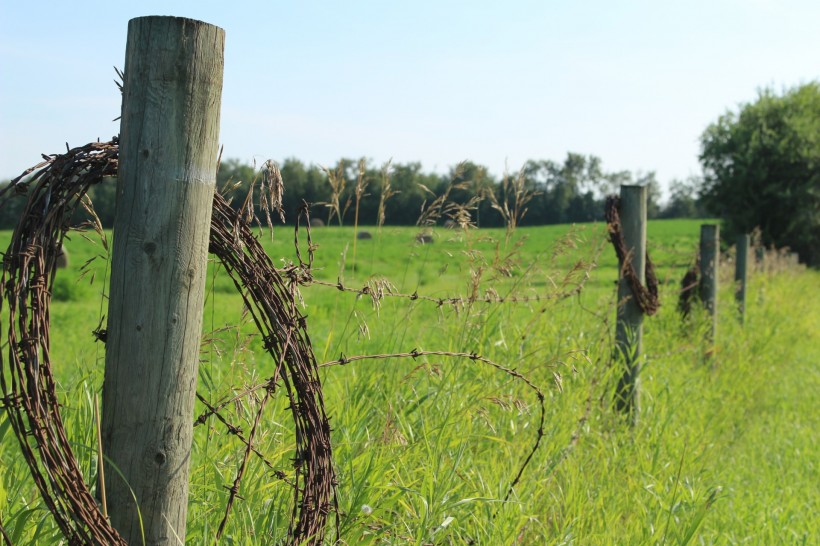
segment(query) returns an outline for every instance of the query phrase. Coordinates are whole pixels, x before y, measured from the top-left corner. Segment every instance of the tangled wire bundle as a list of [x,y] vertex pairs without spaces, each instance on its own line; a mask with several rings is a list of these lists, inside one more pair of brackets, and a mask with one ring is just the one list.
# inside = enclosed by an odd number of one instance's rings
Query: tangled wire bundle
[[[72,214],[84,203],[89,187],[117,170],[118,146],[115,142],[96,143],[72,150],[61,156],[51,156],[13,181],[1,192],[29,193],[28,201],[4,259],[2,279],[5,300],[8,304],[8,373],[0,352],[0,383],[3,393],[2,402],[38,490],[69,544],[124,544],[123,540],[104,518],[84,480],[68,441],[60,414],[50,356],[49,310],[56,260]],[[38,170],[29,181],[24,176]]]
[[699,253],[695,258],[693,265],[687,270],[681,281],[681,287],[679,296],[678,307],[679,313],[684,320],[691,314],[692,303],[698,296],[697,290],[699,286],[700,268],[700,258]]
[[[12,192],[29,196],[3,261],[2,283],[5,297],[0,300],[0,317],[4,302],[8,304],[8,367],[0,352],[0,407],[6,411],[36,486],[67,542],[72,545],[91,544],[122,545],[126,543],[104,516],[84,479],[70,445],[61,416],[50,352],[50,305],[57,257],[75,214],[82,207],[89,213],[93,230],[103,233],[87,193],[92,186],[117,173],[119,146],[116,138],[109,142],[99,142],[68,150],[65,154],[48,156],[0,191],[0,205]],[[298,263],[276,269],[249,226],[254,217],[245,204],[236,212],[218,192],[214,197],[209,248],[231,277],[265,342],[265,348],[276,364],[274,376],[246,393],[265,390],[248,439],[238,434],[246,447],[215,539],[221,537],[250,455],[257,452],[252,443],[264,408],[281,384],[285,386],[296,431],[295,477],[291,483],[294,499],[288,533],[291,544],[320,544],[324,539],[328,515],[335,501],[335,478],[332,464],[330,429],[316,363],[304,318],[297,309],[298,287],[314,283],[311,273],[314,248],[310,237],[308,207],[304,205],[297,220],[296,245]],[[323,365],[341,365],[367,358],[415,358],[425,355],[449,356],[486,364],[528,385],[540,403],[540,420],[534,444],[507,489],[508,499],[544,438],[545,398],[540,389],[518,372],[473,353],[451,353],[414,350],[408,353],[344,358]],[[308,262],[302,260],[298,240],[299,220],[304,217],[308,226]],[[195,421],[197,425],[213,414],[234,430],[218,413],[223,404],[215,408],[200,397],[208,410]],[[560,295],[561,299],[581,291],[586,275],[576,288]],[[10,543],[0,521],[0,536]],[[425,298],[415,294],[406,296],[411,300]],[[101,329],[94,333],[103,340]]]
[[[60,414],[50,354],[50,304],[56,260],[73,216],[80,206],[92,211],[87,192],[91,186],[117,173],[119,146],[116,138],[112,142],[87,144],[61,155],[44,156],[45,161],[28,170],[0,192],[0,199],[8,192],[28,193],[28,201],[4,259],[2,279],[8,310],[8,369],[0,356],[0,385],[3,391],[2,402],[40,494],[69,544],[124,544],[124,540],[105,519],[84,480],[68,440]],[[276,374],[268,382],[263,403],[273,394],[280,380],[285,385],[297,432],[297,452],[301,456],[293,486],[295,499],[289,532],[292,543],[322,542],[334,491],[329,422],[325,412],[316,364],[304,320],[295,306],[292,291],[296,287],[281,276],[252,233],[246,220],[233,210],[221,195],[215,194],[209,248],[222,263],[240,291],[265,341],[265,348],[278,364]],[[243,464],[229,498],[227,511],[237,494]]]
[[645,271],[646,287],[642,284],[637,272],[628,258],[629,252],[621,230],[621,222],[619,214],[620,198],[616,196],[610,196],[606,198],[605,213],[609,235],[621,267],[621,274],[629,284],[635,301],[646,315],[650,316],[656,313],[660,306],[658,287],[658,280],[654,268],[647,249],[645,256]]
[[[211,225],[210,251],[219,258],[241,294],[260,332],[264,332],[265,348],[278,364],[276,374],[269,381],[262,407],[274,391],[279,377],[285,385],[296,429],[297,453],[296,480],[293,486],[295,499],[289,534],[295,544],[302,544],[306,539],[321,544],[334,492],[334,478],[331,455],[330,425],[325,410],[318,370],[304,318],[297,309],[295,293],[299,273],[305,263],[287,269],[294,282],[286,283],[252,232],[248,223],[239,221],[237,214],[220,194],[215,194]],[[229,499],[229,507],[238,493],[239,473]]]

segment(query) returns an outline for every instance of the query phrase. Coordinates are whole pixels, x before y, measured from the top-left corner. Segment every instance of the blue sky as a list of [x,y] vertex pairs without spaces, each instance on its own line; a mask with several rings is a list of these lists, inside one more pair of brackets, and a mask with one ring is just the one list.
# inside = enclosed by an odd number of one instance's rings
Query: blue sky
[[516,170],[528,159],[562,159],[568,151],[600,156],[606,170],[656,171],[661,183],[699,173],[698,137],[706,126],[729,108],[753,100],[761,87],[781,89],[820,78],[820,1],[714,0],[708,2],[500,1],[310,2],[174,1],[44,3],[0,0],[0,178],[10,178],[39,160],[39,153],[54,153],[98,138],[107,139],[118,132],[119,94],[113,82],[114,66],[123,67],[128,19],[146,15],[176,15],[204,20],[226,29],[225,72],[220,139],[228,156],[248,161],[294,157],[328,166],[340,157],[370,157],[375,163],[420,161],[425,170],[443,171],[465,159],[486,165],[494,175]]

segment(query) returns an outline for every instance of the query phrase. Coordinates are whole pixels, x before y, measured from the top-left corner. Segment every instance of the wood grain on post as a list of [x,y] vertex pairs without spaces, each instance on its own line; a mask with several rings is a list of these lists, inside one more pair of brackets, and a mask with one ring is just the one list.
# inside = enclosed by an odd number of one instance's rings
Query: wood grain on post
[[[643,312],[633,296],[629,282],[619,272],[618,300],[616,330],[616,343],[623,365],[623,374],[618,383],[616,394],[616,408],[629,415],[633,423],[637,420],[639,409],[638,378],[640,371],[640,359],[642,344],[642,332]],[[628,254],[627,258],[634,268],[642,285],[646,285],[645,272],[647,200],[647,190],[646,186],[623,185],[620,192],[620,214],[621,227]],[[624,271],[622,262],[619,266],[619,271]]]
[[746,296],[748,277],[748,260],[750,241],[750,237],[747,233],[738,236],[736,244],[736,260],[735,275],[736,291],[735,293],[741,324],[745,321]]
[[172,17],[141,17],[129,21],[125,65],[116,210],[108,318],[102,428],[107,494],[112,524],[130,544],[143,544],[152,545],[184,543],[194,404],[203,313],[210,221],[215,183],[223,70],[224,30],[199,21]]
[[701,270],[700,293],[701,299],[711,318],[710,341],[714,342],[716,337],[717,319],[717,299],[719,252],[719,226],[715,224],[702,224],[700,238],[700,258]]

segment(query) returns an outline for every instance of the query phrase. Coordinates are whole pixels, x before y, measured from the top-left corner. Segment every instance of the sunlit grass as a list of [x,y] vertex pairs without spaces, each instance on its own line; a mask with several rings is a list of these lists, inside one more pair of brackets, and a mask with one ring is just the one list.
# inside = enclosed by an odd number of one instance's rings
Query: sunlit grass
[[[456,310],[428,302],[386,298],[377,309],[369,299],[321,286],[303,288],[312,343],[319,362],[357,354],[378,354],[423,349],[475,352],[522,372],[544,390],[547,414],[542,445],[507,503],[501,501],[536,436],[538,405],[528,388],[503,373],[468,359],[432,358],[368,361],[322,369],[324,397],[333,430],[341,538],[349,544],[814,544],[818,537],[818,414],[815,407],[820,357],[820,274],[799,269],[751,276],[745,326],[738,324],[729,283],[721,286],[717,351],[711,359],[704,354],[705,319],[699,315],[683,327],[675,310],[677,286],[696,249],[697,221],[650,222],[648,243],[661,280],[662,311],[645,321],[641,415],[635,428],[627,427],[611,410],[614,370],[609,361],[617,270],[612,249],[606,246],[582,294],[564,301],[515,304],[477,304]],[[374,274],[389,278],[399,292],[445,297],[468,295],[474,284],[469,273],[482,269],[479,290],[493,289],[502,294],[532,295],[558,292],[564,275],[578,260],[590,261],[603,234],[602,225],[519,228],[508,244],[503,230],[437,231],[433,245],[417,245],[411,228],[371,228],[374,239],[358,242],[355,270],[345,254],[352,250],[353,228],[314,229],[316,278],[360,289]],[[100,257],[95,283],[77,279],[77,269],[100,249],[75,236],[69,244],[72,269],[58,273],[52,312],[52,339],[64,418],[82,470],[91,483],[96,471],[93,393],[101,388],[104,347],[90,333],[99,325],[105,261]],[[281,397],[266,410],[264,432],[257,444],[274,469],[253,458],[226,530],[225,544],[275,544],[286,535],[293,493],[273,470],[291,474],[294,437],[287,402]],[[270,376],[273,369],[251,325],[243,322],[241,301],[227,277],[211,270],[204,314],[204,332],[233,327],[218,334],[219,344],[202,346],[199,392],[210,401]],[[211,545],[242,453],[242,445],[214,419],[195,429],[187,543]],[[0,417],[0,515],[15,544],[57,544],[60,537],[38,497],[5,417]],[[275,259],[295,260],[291,231],[278,227],[273,241],[265,234],[261,239]],[[248,398],[225,414],[248,431],[257,402]]]

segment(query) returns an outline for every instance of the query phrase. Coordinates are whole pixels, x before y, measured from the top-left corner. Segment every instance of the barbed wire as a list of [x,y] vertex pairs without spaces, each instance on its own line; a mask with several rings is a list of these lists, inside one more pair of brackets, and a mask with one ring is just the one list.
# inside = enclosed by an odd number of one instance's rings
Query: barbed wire
[[[332,466],[330,428],[325,410],[318,370],[308,334],[305,317],[299,312],[293,287],[281,271],[274,267],[241,211],[234,211],[220,195],[216,193],[212,215],[210,251],[219,258],[226,272],[233,281],[263,338],[265,350],[278,362],[276,372],[266,387],[266,399],[274,393],[279,379],[285,387],[296,431],[296,455],[294,459],[294,501],[288,535],[293,544],[320,544],[324,537],[327,517],[335,500],[335,477]],[[252,438],[250,438],[227,505],[224,521],[237,494],[239,482],[251,451]],[[254,422],[260,419],[264,404],[260,404]]]
[[[358,297],[370,298],[374,307],[378,308],[384,298],[392,298],[433,303],[439,308],[450,306],[454,309],[459,310],[477,303],[498,304],[539,303],[560,301],[579,294],[584,288],[592,272],[596,268],[602,246],[597,246],[592,259],[586,262],[579,260],[565,275],[560,285],[561,290],[553,293],[524,295],[501,295],[493,288],[486,289],[482,296],[478,290],[478,286],[474,286],[470,296],[459,295],[447,297],[440,297],[421,294],[416,290],[412,293],[399,292],[387,278],[370,278],[361,288],[349,286],[339,276],[335,283],[314,278],[312,267],[317,246],[313,243],[310,224],[310,204],[304,201],[298,212],[294,236],[294,243],[299,263],[285,268],[294,283],[304,286],[317,286],[335,289],[341,292],[354,294]],[[301,220],[304,216],[307,235],[308,262],[304,262],[300,250],[299,235]],[[581,278],[569,288],[564,288],[572,284],[572,276],[581,273]]]
[[654,315],[660,307],[658,288],[658,280],[647,248],[645,255],[645,276],[646,286],[643,285],[629,257],[631,252],[627,247],[621,229],[621,222],[619,214],[620,197],[614,195],[607,197],[605,204],[605,214],[608,231],[620,265],[622,277],[626,279],[629,284],[635,302],[643,311],[648,316]]
[[378,302],[385,298],[394,298],[430,302],[440,308],[449,305],[455,308],[462,308],[477,303],[531,303],[557,301],[571,297],[581,291],[589,277],[589,271],[585,271],[582,280],[571,289],[566,291],[541,295],[519,296],[502,296],[494,290],[487,290],[483,296],[471,296],[437,297],[420,294],[416,291],[411,294],[395,292],[376,281],[371,281],[360,288],[356,288],[345,285],[340,278],[336,283],[314,279],[305,280],[304,286],[314,285],[335,289],[342,292],[353,293],[360,297],[370,297],[374,302]]
[[73,214],[92,185],[116,173],[118,164],[118,143],[116,139],[109,142],[88,144],[59,155],[43,156],[44,161],[27,170],[0,191],[0,201],[13,194],[28,194],[28,198],[3,260],[2,284],[4,292],[0,307],[6,304],[8,351],[7,361],[0,355],[0,384],[3,394],[2,403],[40,496],[69,544],[91,544],[124,545],[125,541],[104,517],[84,479],[64,428],[52,370],[49,311],[57,257]]
[[690,315],[692,304],[698,297],[698,292],[700,273],[700,257],[698,252],[691,266],[686,272],[681,280],[680,287],[678,305],[678,309],[682,319],[686,319]]
[[[8,335],[8,366],[0,354],[0,385],[4,394],[0,403],[6,411],[37,489],[60,530],[70,544],[124,544],[124,540],[103,515],[81,473],[63,426],[50,355],[50,302],[57,256],[75,211],[82,206],[93,214],[90,203],[82,204],[90,187],[117,173],[119,145],[116,138],[109,142],[90,144],[47,157],[0,190],[0,203],[13,194],[28,194],[28,199],[3,261],[2,282],[9,320]],[[233,210],[224,198],[216,193],[212,217],[210,250],[219,258],[241,294],[265,341],[265,349],[279,363],[276,377],[266,386],[266,397],[273,395],[277,381],[284,383],[296,427],[298,463],[292,485],[294,501],[288,535],[293,544],[320,543],[324,536],[327,516],[334,498],[335,480],[332,467],[329,423],[324,410],[321,387],[303,316],[299,314],[290,285],[275,268],[250,229],[251,218]],[[221,526],[223,529],[253,446],[253,433],[246,443],[245,454],[232,487]],[[105,341],[105,330],[99,326],[97,339]],[[264,408],[263,403],[255,416],[257,424]],[[97,220],[95,229],[102,229]]]
[[236,437],[267,467],[272,470],[275,476],[292,486],[294,481],[288,479],[285,471],[278,469],[253,444],[251,440],[245,438],[242,428],[230,422],[220,411],[228,404],[239,401],[249,396],[256,391],[270,388],[271,382],[265,382],[245,390],[241,395],[230,398],[227,403],[224,402],[212,407],[203,396],[197,393],[197,399],[208,409],[194,421],[193,426],[196,427],[207,422],[208,417],[213,416],[224,425],[228,433]]
[[504,501],[507,501],[519,482],[526,468],[537,450],[544,435],[545,409],[545,397],[541,389],[528,378],[516,370],[497,363],[476,353],[441,351],[430,351],[414,349],[407,352],[388,353],[373,355],[359,355],[347,357],[343,355],[338,359],[322,363],[318,367],[323,368],[334,366],[344,366],[356,361],[373,360],[380,360],[408,358],[415,360],[420,357],[431,356],[465,359],[485,364],[522,382],[534,392],[539,403],[540,413],[539,423],[536,433],[536,438],[530,451],[520,466],[517,473],[508,486]]

